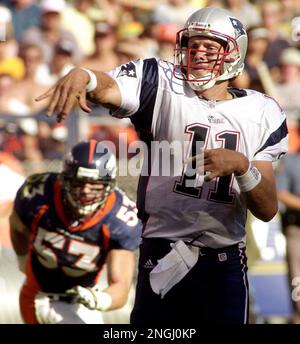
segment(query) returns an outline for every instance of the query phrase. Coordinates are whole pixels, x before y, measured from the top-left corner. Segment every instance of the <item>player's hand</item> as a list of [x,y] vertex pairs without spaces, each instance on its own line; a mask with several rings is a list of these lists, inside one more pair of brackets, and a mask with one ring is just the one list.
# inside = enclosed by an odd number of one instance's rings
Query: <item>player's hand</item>
[[67,117],[67,116],[71,111],[75,103],[77,102],[82,110],[87,112],[91,112],[91,109],[87,106],[86,99],[86,86],[90,79],[90,78],[87,72],[83,70],[78,68],[74,68],[66,75],[58,80],[55,85],[34,100],[39,101],[50,97],[50,100],[47,112],[47,115],[50,116],[55,112],[57,113],[57,122],[60,122]]
[[56,324],[62,321],[64,319],[63,318],[60,314],[56,312],[54,308],[52,307],[51,302],[47,294],[41,292],[36,295],[34,302],[35,312],[35,314],[39,324]]
[[189,162],[194,161],[196,162],[196,170],[201,172],[202,175],[204,171],[205,172],[209,172],[204,178],[205,181],[210,181],[217,177],[230,175],[233,173],[240,175],[244,174],[247,170],[249,166],[249,162],[247,158],[242,154],[233,150],[221,148],[217,149],[208,149],[193,157],[188,159]]
[[76,286],[66,291],[66,295],[73,297],[73,302],[81,303],[88,308],[92,310],[96,309],[101,311],[105,311],[109,309],[112,303],[112,299],[110,295],[106,292],[101,291],[98,285],[91,288],[87,288],[80,286]]
[[83,305],[92,310],[97,308],[97,296],[96,291],[91,288],[87,288],[80,286],[76,286],[66,291],[66,295],[73,297],[74,302],[83,304]]

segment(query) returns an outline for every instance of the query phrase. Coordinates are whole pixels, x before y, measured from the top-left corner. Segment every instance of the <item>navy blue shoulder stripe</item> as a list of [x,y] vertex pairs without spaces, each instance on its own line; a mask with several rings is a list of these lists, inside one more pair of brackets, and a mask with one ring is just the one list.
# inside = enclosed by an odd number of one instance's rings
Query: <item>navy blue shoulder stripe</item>
[[143,170],[139,178],[138,186],[137,191],[137,200],[138,216],[141,220],[144,225],[148,220],[149,216],[145,209],[145,202],[146,192],[149,180],[151,173],[151,143],[153,140],[153,135],[150,133],[145,132],[141,132],[140,135],[140,139],[146,143],[148,148],[148,159],[147,163],[144,162],[143,166]]
[[276,144],[280,142],[283,138],[287,136],[288,132],[286,121],[285,119],[277,130],[276,130],[272,133],[271,134],[265,143],[255,154],[255,155],[264,150],[266,147],[275,145]]
[[157,92],[158,84],[158,64],[155,58],[145,59],[143,65],[143,72],[141,89],[140,98],[140,106],[138,110],[131,118],[132,122],[138,131],[142,131],[151,132],[151,129],[153,114]]
[[247,96],[247,92],[243,89],[233,87],[229,87],[228,90],[231,92],[238,98]]

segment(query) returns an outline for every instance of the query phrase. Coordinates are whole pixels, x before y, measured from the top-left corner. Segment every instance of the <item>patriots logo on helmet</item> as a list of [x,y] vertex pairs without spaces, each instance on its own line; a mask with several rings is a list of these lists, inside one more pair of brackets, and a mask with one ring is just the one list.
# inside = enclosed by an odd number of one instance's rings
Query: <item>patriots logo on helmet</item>
[[126,76],[131,77],[137,78],[136,77],[136,70],[135,65],[131,62],[130,62],[125,65],[122,65],[120,70],[117,76],[118,77]]
[[235,18],[229,17],[229,18],[234,29],[235,29],[236,39],[240,37],[241,36],[246,34],[246,32],[243,26],[243,25],[239,20]]

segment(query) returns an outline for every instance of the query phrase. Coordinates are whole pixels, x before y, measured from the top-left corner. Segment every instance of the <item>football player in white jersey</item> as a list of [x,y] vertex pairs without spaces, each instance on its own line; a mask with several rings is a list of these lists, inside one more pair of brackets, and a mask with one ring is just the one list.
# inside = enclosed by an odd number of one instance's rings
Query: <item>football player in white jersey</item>
[[[262,221],[270,221],[277,212],[276,189],[272,163],[287,151],[287,136],[286,117],[279,106],[272,98],[252,90],[236,89],[229,87],[229,81],[242,73],[247,46],[247,34],[241,22],[230,13],[220,8],[202,8],[189,17],[183,29],[177,33],[174,64],[154,58],[132,61],[108,73],[75,68],[51,89],[36,100],[50,97],[49,114],[56,112],[58,121],[63,120],[70,112],[76,101],[82,109],[89,112],[85,98],[109,108],[114,117],[129,117],[143,140],[152,151],[144,161],[145,167],[138,186],[138,201],[139,215],[143,222],[143,241],[140,247],[139,270],[135,303],[131,316],[132,324],[151,324],[248,323],[248,288],[245,249],[245,227],[247,208]],[[158,155],[161,148],[157,143],[174,144],[167,157]],[[168,174],[164,170],[167,159],[174,163]],[[196,318],[191,311],[191,307],[196,309]]]

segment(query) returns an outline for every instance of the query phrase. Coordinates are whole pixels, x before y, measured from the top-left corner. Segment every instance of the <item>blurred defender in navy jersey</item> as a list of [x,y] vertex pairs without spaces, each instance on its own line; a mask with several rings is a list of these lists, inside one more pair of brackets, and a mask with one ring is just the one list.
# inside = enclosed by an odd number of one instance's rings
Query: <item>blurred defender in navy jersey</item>
[[[29,324],[38,323],[52,324],[57,323],[103,323],[101,311],[111,310],[122,307],[126,303],[134,272],[136,250],[140,242],[141,225],[138,219],[135,203],[116,187],[116,159],[112,152],[103,144],[94,140],[76,144],[65,158],[62,173],[45,173],[30,175],[18,192],[10,222],[12,243],[17,256],[20,270],[27,275],[20,294],[20,308],[24,321]],[[107,264],[108,287],[101,291],[98,284],[104,264]]]
[[[152,151],[144,161],[145,169],[150,174],[141,176],[138,191],[138,210],[144,226],[140,249],[139,270],[135,303],[131,316],[132,324],[178,324],[231,323],[240,324],[248,322],[248,289],[245,247],[246,242],[245,223],[248,208],[259,220],[268,221],[277,213],[277,203],[275,181],[272,163],[287,151],[287,131],[285,114],[273,99],[256,91],[229,87],[229,81],[242,73],[247,46],[247,35],[242,23],[230,13],[220,8],[202,8],[189,17],[183,29],[178,32],[173,63],[154,58],[132,61],[108,73],[75,68],[51,89],[36,99],[40,100],[50,97],[49,114],[56,112],[58,122],[66,117],[76,101],[84,111],[90,111],[85,99],[107,106],[115,117],[129,117],[144,141]],[[166,142],[173,146],[165,157],[161,147],[153,143]],[[164,170],[167,161],[176,162],[168,175]]]

